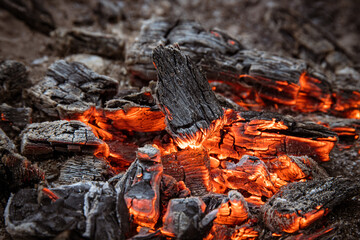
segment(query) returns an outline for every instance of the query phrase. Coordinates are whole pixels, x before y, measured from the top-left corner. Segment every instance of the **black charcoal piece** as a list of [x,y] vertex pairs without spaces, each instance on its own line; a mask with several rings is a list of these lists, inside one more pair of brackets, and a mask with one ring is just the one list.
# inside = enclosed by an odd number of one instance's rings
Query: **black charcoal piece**
[[188,57],[175,47],[168,47],[160,46],[154,49],[153,57],[154,63],[157,67],[158,79],[156,90],[156,97],[161,109],[166,116],[167,130],[174,138],[181,148],[185,148],[189,144],[183,143],[188,141],[192,144],[197,145],[201,144],[210,132],[214,130],[216,124],[212,121],[219,119],[223,116],[223,110],[211,89],[209,84],[204,76]]

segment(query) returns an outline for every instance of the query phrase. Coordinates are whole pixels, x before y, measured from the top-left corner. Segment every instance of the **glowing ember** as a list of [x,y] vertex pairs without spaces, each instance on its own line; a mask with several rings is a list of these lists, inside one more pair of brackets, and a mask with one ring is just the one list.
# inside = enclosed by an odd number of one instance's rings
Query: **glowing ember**
[[58,199],[60,198],[53,192],[51,190],[47,188],[42,188],[42,192],[45,194],[54,202]]

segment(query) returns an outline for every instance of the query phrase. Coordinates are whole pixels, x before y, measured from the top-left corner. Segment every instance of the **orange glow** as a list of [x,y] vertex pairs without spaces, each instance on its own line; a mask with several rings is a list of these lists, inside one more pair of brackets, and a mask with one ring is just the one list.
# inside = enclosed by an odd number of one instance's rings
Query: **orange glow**
[[245,226],[235,230],[231,237],[231,240],[256,240],[259,235],[259,233],[253,229],[253,228]]
[[4,121],[8,121],[6,118],[4,113],[1,113],[1,120]]
[[224,118],[217,119],[213,121],[207,129],[202,129],[201,131],[197,131],[195,134],[191,135],[181,135],[177,138],[174,139],[174,142],[182,149],[184,149],[188,147],[195,149],[199,149],[203,148],[203,144],[206,139],[210,136],[211,136],[222,127],[227,120],[226,117],[222,117]]
[[243,202],[239,199],[230,199],[228,202],[222,203],[220,207],[218,212],[217,217],[214,222],[217,223],[222,224],[233,225],[237,225],[245,221],[248,217],[248,213],[246,207],[245,207]]
[[324,83],[318,79],[311,77],[306,73],[302,73],[299,79],[300,89],[296,100],[295,109],[302,112],[312,112],[319,111],[326,112],[330,109],[332,105],[331,94],[330,90],[324,91],[324,89],[329,89],[329,86],[324,86],[323,87]]
[[52,201],[53,202],[54,202],[58,199],[60,198],[53,192],[49,189],[47,188],[42,188],[42,192],[48,196]]
[[284,225],[282,230],[283,232],[292,233],[296,232],[307,227],[317,220],[326,215],[328,211],[327,209],[322,209],[320,205],[317,208],[309,212],[304,214],[299,211],[296,213],[280,213],[276,211],[274,213],[281,217],[279,218],[284,218],[288,219],[284,222],[289,222],[290,219],[292,221],[286,225]]

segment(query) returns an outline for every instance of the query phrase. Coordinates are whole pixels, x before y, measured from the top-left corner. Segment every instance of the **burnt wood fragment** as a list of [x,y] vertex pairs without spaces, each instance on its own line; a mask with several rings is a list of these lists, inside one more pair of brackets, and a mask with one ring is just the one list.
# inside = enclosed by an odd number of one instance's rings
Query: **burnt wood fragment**
[[124,59],[124,51],[125,41],[117,36],[115,35],[107,34],[99,32],[92,32],[80,29],[75,28],[70,30],[64,29],[58,29],[51,34],[55,39],[55,46],[60,54],[60,55],[65,56],[71,54],[79,53],[83,53],[92,54],[114,59]]
[[21,153],[25,155],[34,157],[43,155],[44,156],[51,155],[55,152],[72,153],[89,153],[93,154],[104,142],[96,137],[91,128],[85,124],[79,121],[68,121],[60,120],[60,121],[36,123],[31,124],[22,132]]
[[20,187],[31,186],[43,180],[44,176],[44,172],[24,157],[17,153],[15,145],[2,130],[0,127],[0,178],[1,186],[0,197],[8,197],[11,191],[16,191]]
[[284,58],[269,53],[253,50],[245,50],[236,39],[232,38],[225,33],[215,30],[206,31],[202,26],[195,22],[191,21],[176,21],[161,19],[156,19],[146,22],[143,26],[139,36],[129,51],[126,61],[132,74],[146,80],[151,80],[155,79],[155,69],[152,65],[152,61],[150,51],[161,43],[168,45],[176,43],[180,45],[182,51],[186,54],[199,66],[205,71],[208,80],[214,80],[229,81],[241,84],[248,84],[257,90],[263,98],[272,100],[276,102],[288,105],[294,104],[298,92],[300,88],[299,83],[300,76],[307,68],[306,62],[289,58]]
[[54,184],[59,185],[71,184],[82,181],[105,181],[109,178],[115,175],[114,171],[111,168],[106,160],[98,158],[94,156],[73,156],[68,159],[63,163],[61,165],[59,170],[59,174],[58,178]]
[[205,213],[206,205],[200,198],[196,197],[190,197],[188,198],[183,198],[171,199],[168,205],[167,211],[163,219],[164,224],[162,229],[162,233],[167,236],[171,237],[175,237],[178,239],[198,239],[206,236],[212,225],[213,221],[216,217],[218,210],[214,210],[208,213]]
[[0,123],[0,127],[6,132],[10,135],[10,133],[13,135],[17,134],[22,130],[26,127],[25,126],[31,122],[31,118],[32,110],[31,108],[21,108],[23,107],[18,108],[12,107],[4,103],[0,105],[0,116],[1,114]]
[[177,43],[181,46],[181,50],[191,58],[195,63],[199,63],[203,59],[212,58],[211,56],[233,55],[243,47],[241,45],[237,40],[222,32],[215,30],[207,31],[199,24],[193,21],[185,20],[161,19],[151,19],[143,23],[140,34],[127,53],[126,62],[133,75],[145,80],[156,80],[156,70],[152,64],[152,52],[158,45],[163,44],[169,45]]
[[6,102],[10,104],[13,104],[20,100],[22,95],[22,91],[30,86],[30,82],[28,78],[28,72],[24,64],[16,61],[10,60],[6,60],[4,61],[0,61],[0,102]]
[[48,35],[51,31],[55,29],[55,23],[52,16],[49,12],[43,5],[42,1],[36,0],[29,0],[31,1],[23,0],[0,0],[0,7],[5,9],[15,16],[17,18],[21,20],[31,28],[35,30]]
[[33,105],[50,116],[57,117],[63,112],[69,114],[72,112],[83,112],[92,106],[101,106],[106,100],[110,99],[116,94],[118,86],[118,82],[113,79],[96,73],[92,71],[83,64],[74,62],[73,63],[69,63],[63,60],[58,60],[49,67],[46,78],[33,87],[27,90],[27,94],[32,101]]
[[329,161],[329,154],[335,145],[337,138],[335,133],[323,126],[311,123],[304,123],[295,121],[292,117],[268,112],[239,112],[227,110],[224,116],[227,120],[222,129],[214,134],[204,142],[204,147],[209,150],[209,155],[214,154],[220,156],[226,156],[232,158],[238,158],[245,154],[254,155],[264,160],[273,156],[286,154],[296,156],[308,156],[317,161]]
[[192,62],[189,58],[174,47],[166,47],[160,46],[154,49],[153,57],[154,63],[157,67],[158,79],[156,90],[156,97],[161,109],[166,116],[167,130],[181,148],[186,148],[187,144],[196,146],[201,144],[206,138],[217,126],[212,122],[223,116],[223,111],[220,105],[211,89],[209,84],[198,68]]
[[137,159],[129,169],[131,169],[131,175],[125,175],[121,181],[125,181],[124,192],[123,196],[131,218],[137,224],[141,226],[153,228],[157,222],[160,215],[160,186],[163,170],[161,163],[159,150],[150,145],[146,145],[143,147],[138,149],[137,154]]
[[[34,237],[40,237],[47,238],[54,237],[65,231],[74,231],[80,233],[82,237],[93,239],[121,239],[123,229],[119,227],[116,214],[116,194],[112,186],[107,183],[95,182],[80,182],[73,185],[65,185],[50,189],[46,191],[34,189],[23,189],[10,197],[4,215],[8,232],[14,237],[21,237],[25,238]],[[54,197],[52,200],[50,196]]]
[[184,173],[184,181],[187,187],[190,189],[192,196],[200,196],[205,194],[210,191],[212,188],[210,180],[210,162],[209,157],[206,151],[202,150],[184,149],[184,150],[177,152],[176,156],[180,166]]
[[[246,88],[254,93],[259,98],[253,100],[259,105],[266,101],[268,105],[280,104],[287,106],[291,106],[291,110],[306,112],[313,112],[317,111],[328,112],[337,115],[348,117],[359,116],[359,93],[356,89],[330,84],[324,73],[313,70],[303,60],[283,57],[270,53],[254,50],[246,50],[234,39],[222,32],[214,30],[207,31],[196,22],[183,20],[176,21],[167,19],[153,19],[145,22],[138,37],[127,54],[126,62],[130,71],[133,75],[134,79],[155,80],[155,68],[152,63],[151,51],[161,44],[169,46],[178,42],[182,51],[189,56],[191,60],[205,72],[208,80],[224,82],[237,87]],[[303,44],[315,47],[314,51],[318,53],[317,58],[322,59],[324,54],[330,54],[334,53],[341,54],[346,58],[334,41],[320,40],[315,39],[308,40],[302,39]],[[349,94],[350,106],[342,106],[343,100],[342,91],[356,90],[354,94]],[[308,24],[306,26],[311,28],[311,34],[323,36]],[[344,73],[349,71],[344,69],[339,72],[340,78],[344,78]],[[308,31],[301,27],[295,27],[295,31]],[[298,33],[299,38],[308,35]],[[358,73],[352,67],[350,72]],[[280,23],[286,25],[286,21]],[[353,81],[353,85],[359,81]],[[320,43],[321,47],[317,47]]]
[[214,222],[219,224],[234,225],[238,225],[247,220],[249,216],[249,212],[248,205],[241,193],[233,190],[228,192],[228,197],[221,205],[218,210],[217,217]]
[[279,190],[261,209],[264,222],[269,229],[274,232],[283,232],[292,233],[307,227],[312,223],[323,216],[336,205],[347,199],[356,196],[360,193],[359,182],[356,180],[351,180],[339,177],[337,178],[328,178],[321,180],[316,180],[304,182],[291,183]]
[[215,186],[216,192],[224,192],[228,189],[238,189],[256,196],[261,197],[263,196],[269,198],[276,192],[276,188],[271,180],[271,176],[264,162],[256,157],[245,155],[236,164],[229,162],[225,162],[223,165],[223,169],[218,168],[212,170],[211,175],[213,180],[216,184]]

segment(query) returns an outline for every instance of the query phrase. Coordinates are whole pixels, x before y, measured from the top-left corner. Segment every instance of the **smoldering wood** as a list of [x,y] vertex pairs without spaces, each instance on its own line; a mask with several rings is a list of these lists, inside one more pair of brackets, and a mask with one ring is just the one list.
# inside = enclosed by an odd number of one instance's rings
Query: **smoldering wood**
[[101,106],[106,101],[110,99],[116,94],[119,82],[109,77],[97,74],[82,64],[77,62],[69,63],[63,60],[58,60],[48,68],[47,76],[36,85],[26,91],[27,95],[31,100],[32,104],[41,111],[52,117],[59,117],[63,111],[70,115],[73,112],[83,112],[92,106]]
[[216,217],[218,210],[214,210],[210,212],[206,213],[205,211],[206,207],[205,203],[198,197],[191,197],[187,198],[181,198],[171,199],[168,205],[167,211],[164,217],[163,228],[163,232],[166,236],[175,237],[178,239],[198,239],[206,236],[212,225],[213,221]]
[[[213,134],[211,138],[204,142],[204,147],[209,149],[209,154],[221,155],[236,158],[245,154],[258,156],[263,159],[276,155],[286,154],[296,156],[308,156],[317,161],[328,161],[330,150],[334,147],[336,140],[336,134],[323,126],[311,123],[304,123],[295,121],[292,117],[275,113],[265,112],[255,112],[249,111],[243,112],[239,112],[228,110],[225,114],[227,121],[221,130]],[[261,136],[262,142],[257,141],[258,136]]]
[[143,147],[138,149],[137,154],[136,167],[135,174],[128,180],[129,185],[125,185],[124,199],[129,210],[130,215],[134,222],[135,223],[141,226],[153,228],[157,222],[160,215],[160,182],[162,177],[163,169],[160,160],[160,154],[159,150],[149,145]]
[[31,84],[28,78],[28,72],[26,66],[22,63],[12,60],[5,60],[0,62],[0,91],[1,95],[0,98],[0,102],[5,102],[13,105],[16,101],[21,100],[22,91],[29,87]]
[[274,184],[271,180],[270,173],[267,168],[264,162],[258,158],[253,156],[244,155],[237,164],[230,162],[225,162],[222,164],[223,168],[212,169],[211,176],[214,182],[220,186],[216,186],[218,192],[225,192],[229,189],[235,189],[240,190],[248,194],[267,198],[271,197],[277,190]]
[[8,232],[14,237],[21,237],[25,238],[34,237],[42,237],[47,238],[54,237],[65,231],[77,231],[82,237],[94,239],[121,239],[123,229],[119,227],[116,214],[116,193],[113,187],[107,183],[99,182],[81,182],[71,185],[66,185],[49,189],[59,198],[53,201],[39,189],[22,189],[18,192],[10,197],[4,215]]
[[26,24],[32,29],[48,35],[52,31],[56,28],[55,23],[52,16],[48,10],[44,7],[42,2],[38,0],[33,0],[29,1],[23,0],[14,0],[16,1],[8,0],[0,0],[0,7],[5,9],[17,18],[24,22]]
[[[305,111],[328,111],[322,107],[331,108],[331,114],[346,116],[346,111],[351,110],[351,106],[344,109],[337,102],[342,102],[342,95],[343,89],[348,89],[347,84],[341,85],[331,84],[323,71],[319,69],[315,70],[302,60],[282,57],[275,54],[254,50],[245,49],[234,39],[222,32],[214,30],[207,31],[197,23],[192,21],[161,19],[156,19],[145,22],[139,35],[135,42],[128,52],[126,62],[135,79],[155,80],[155,69],[152,65],[151,50],[160,44],[170,45],[176,43],[180,45],[182,51],[188,55],[206,74],[208,80],[224,81],[252,89],[258,94],[261,99],[274,103],[289,106],[293,106],[292,110],[302,110],[297,108],[304,100],[307,104],[303,104],[305,108],[312,106]],[[317,81],[315,93],[307,89],[301,81],[301,75],[306,72],[312,77],[316,77]],[[324,51],[333,53],[333,43],[324,40],[330,48],[326,47]],[[350,94],[349,100],[356,102],[358,92],[355,88],[356,94]],[[335,93],[336,101],[331,103],[331,93]],[[316,42],[313,46],[317,46],[317,41],[313,39],[309,42]],[[340,75],[348,70],[339,71]],[[317,51],[323,48],[315,47]],[[356,72],[355,68],[349,72]],[[300,27],[295,30],[303,29]]]
[[18,133],[25,128],[25,126],[31,122],[32,116],[32,109],[30,108],[24,107],[20,107],[18,108],[10,106],[5,103],[4,103],[0,105],[0,113],[1,117],[0,122],[0,127],[6,131],[7,132],[14,132],[14,134]]
[[178,42],[182,50],[186,54],[197,64],[203,56],[212,55],[228,54],[232,55],[242,48],[241,44],[237,40],[222,32],[213,30],[213,34],[211,31],[207,31],[199,24],[193,21],[183,20],[165,19],[161,18],[159,19],[152,19],[144,22],[139,35],[134,43],[130,48],[126,57],[126,62],[131,72],[136,76],[145,80],[156,80],[156,73],[155,69],[152,65],[152,52],[158,45],[163,44],[170,45]]
[[[162,111],[166,116],[167,129],[170,134],[174,137],[175,141],[188,140],[191,138],[196,138],[196,134],[208,131],[213,120],[223,117],[223,111],[207,81],[200,71],[192,62],[189,58],[174,47],[166,47],[160,46],[154,49],[153,59],[157,69],[158,79],[156,90],[156,97],[159,105]],[[202,141],[206,134],[195,140],[196,143]]]
[[0,180],[2,182],[1,187],[1,197],[8,197],[11,191],[16,191],[21,187],[32,186],[37,183],[41,181],[44,177],[44,172],[36,166],[31,163],[28,159],[17,153],[15,144],[13,142],[0,128]]
[[214,221],[215,223],[231,225],[239,225],[249,218],[249,210],[248,205],[241,193],[238,192],[238,191],[230,190],[227,197],[222,203],[218,210],[217,218]]
[[54,152],[69,153],[86,153],[93,154],[98,147],[104,143],[104,142],[96,137],[91,128],[82,122],[73,120],[71,121],[59,120],[59,121],[35,123],[31,124],[22,132],[21,151],[23,155],[35,157],[36,156],[52,156]]
[[306,227],[315,220],[325,215],[327,211],[332,209],[336,205],[343,201],[359,194],[359,183],[356,179],[352,180],[340,177],[328,178],[320,180],[315,180],[304,182],[291,183],[281,189],[261,208],[263,220],[266,226],[273,232],[285,232],[292,233],[297,231]]
[[[247,84],[256,88],[265,98],[274,100],[275,96],[283,96],[284,99],[280,99],[282,103],[286,100],[293,100],[295,97],[291,90],[298,87],[300,75],[307,69],[306,63],[302,61],[288,58],[284,58],[264,52],[253,50],[245,50],[237,40],[220,31],[213,30],[207,31],[198,23],[191,21],[184,21],[180,20],[174,23],[173,21],[164,19],[157,19],[144,23],[140,34],[128,53],[126,62],[132,74],[145,80],[150,80],[155,79],[155,69],[152,65],[150,51],[161,43],[168,45],[176,43],[180,45],[182,51],[188,55],[193,61],[205,71],[208,80],[215,80],[230,81],[238,83]],[[239,78],[240,75],[249,75],[260,78]],[[288,88],[284,95],[283,90],[285,89],[283,85],[287,85]],[[280,88],[282,93],[277,95]]]
[[125,41],[118,36],[112,34],[108,34],[99,32],[95,32],[83,30],[79,28],[72,29],[58,29],[52,33],[52,36],[55,40],[55,47],[58,51],[61,56],[66,56],[70,54],[80,53],[84,53],[97,55],[113,59],[124,59],[124,53]]

